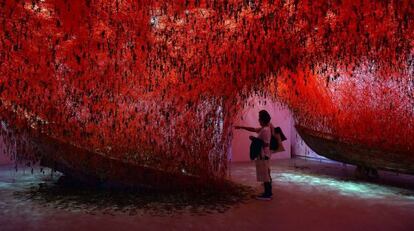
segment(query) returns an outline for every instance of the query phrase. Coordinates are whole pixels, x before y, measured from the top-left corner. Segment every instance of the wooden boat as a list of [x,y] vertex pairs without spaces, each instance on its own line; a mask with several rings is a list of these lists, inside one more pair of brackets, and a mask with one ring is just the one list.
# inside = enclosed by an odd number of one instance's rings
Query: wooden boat
[[181,190],[194,187],[201,188],[213,183],[213,179],[203,179],[197,176],[178,173],[169,172],[147,166],[142,166],[135,163],[124,161],[98,153],[92,152],[58,140],[47,136],[39,136],[31,138],[36,149],[40,154],[40,165],[51,168],[64,174],[65,176],[88,185],[98,186],[106,188],[155,188],[158,190],[175,190],[173,189]]
[[414,174],[414,154],[396,150],[392,151],[385,151],[383,150],[370,148],[366,146],[347,143],[343,142],[336,138],[328,134],[316,131],[298,125],[295,126],[298,133],[307,145],[318,154],[333,160],[358,166],[359,167],[374,169],[391,171],[408,174]]
[[[226,187],[229,182],[223,179],[202,177],[181,172],[172,172],[122,160],[96,152],[85,149],[50,136],[37,129],[34,124],[46,122],[19,108],[15,109],[0,99],[0,115],[5,113],[16,115],[14,119],[24,124],[27,129],[22,137],[16,137],[12,139],[25,139],[25,143],[30,145],[30,149],[35,153],[36,159],[40,161],[41,166],[48,167],[64,174],[65,178],[74,180],[87,185],[108,188],[154,188],[158,190],[202,190],[207,188],[222,189]],[[0,129],[9,129],[13,132],[13,128],[5,128],[1,125]]]

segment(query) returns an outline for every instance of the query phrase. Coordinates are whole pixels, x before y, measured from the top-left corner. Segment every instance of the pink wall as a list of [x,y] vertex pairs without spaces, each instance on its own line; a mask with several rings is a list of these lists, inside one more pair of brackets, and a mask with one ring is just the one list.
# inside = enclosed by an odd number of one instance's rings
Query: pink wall
[[[234,125],[238,125],[254,127],[260,127],[258,120],[258,112],[263,109],[268,111],[273,119],[271,121],[274,126],[280,126],[288,139],[282,143],[287,151],[273,154],[271,159],[276,159],[291,158],[291,135],[293,120],[290,111],[276,103],[270,102],[264,104],[265,98],[253,97],[249,100],[249,105],[238,115],[238,120],[234,122]],[[250,161],[249,152],[250,141],[248,137],[252,135],[256,136],[258,134],[242,130],[233,130],[233,137],[230,157],[232,162],[237,162]]]

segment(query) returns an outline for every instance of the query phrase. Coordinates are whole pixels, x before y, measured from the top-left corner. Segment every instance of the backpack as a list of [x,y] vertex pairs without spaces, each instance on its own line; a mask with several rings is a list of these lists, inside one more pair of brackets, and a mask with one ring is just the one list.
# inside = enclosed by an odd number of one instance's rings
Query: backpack
[[[284,146],[280,147],[279,148],[279,143],[276,138],[273,134],[279,134],[282,142],[288,139],[286,137],[283,133],[283,132],[280,127],[276,127],[275,129],[274,127],[274,131],[271,136],[270,144],[269,148],[270,150],[276,152],[282,151],[286,150],[282,147]],[[280,144],[282,144],[281,142]]]

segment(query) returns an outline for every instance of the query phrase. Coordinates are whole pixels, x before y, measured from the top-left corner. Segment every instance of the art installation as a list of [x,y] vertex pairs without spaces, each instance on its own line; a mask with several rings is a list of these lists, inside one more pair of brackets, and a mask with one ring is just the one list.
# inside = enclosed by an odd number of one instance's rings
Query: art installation
[[[87,176],[137,184],[156,184],[163,179],[167,182],[182,179],[183,184],[193,184],[195,175],[199,179],[223,179],[227,168],[227,154],[234,119],[251,95],[262,95],[289,107],[293,113],[299,132],[313,149],[331,158],[346,162],[414,174],[414,2],[410,0],[344,0],[314,1],[280,0],[208,1],[168,0],[164,1],[134,0],[0,0],[0,117],[4,142],[7,146],[4,151],[18,161],[42,162],[46,165],[80,178]],[[125,179],[133,173],[134,179]]]

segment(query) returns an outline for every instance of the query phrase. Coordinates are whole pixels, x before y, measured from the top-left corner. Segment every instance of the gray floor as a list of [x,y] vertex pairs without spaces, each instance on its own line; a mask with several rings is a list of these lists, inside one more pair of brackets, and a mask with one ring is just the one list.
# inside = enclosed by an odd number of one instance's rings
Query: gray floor
[[[85,212],[83,208],[61,208],[29,198],[23,198],[17,195],[31,187],[35,187],[44,181],[56,180],[56,176],[51,179],[49,174],[44,175],[36,171],[33,175],[28,170],[15,172],[12,166],[0,166],[0,230],[127,230],[266,230],[414,230],[414,176],[400,175],[387,172],[380,172],[381,178],[376,181],[358,181],[353,176],[354,169],[352,166],[299,159],[281,160],[272,163],[273,190],[275,195],[274,199],[269,202],[258,201],[250,199],[244,203],[236,205],[224,211],[205,214],[194,213],[191,208],[185,209],[179,213],[172,213],[165,215],[150,214],[143,211],[133,215],[120,212],[110,214]],[[259,192],[261,187],[255,180],[255,169],[253,163],[239,163],[231,165],[230,176],[234,181],[251,186]]]

